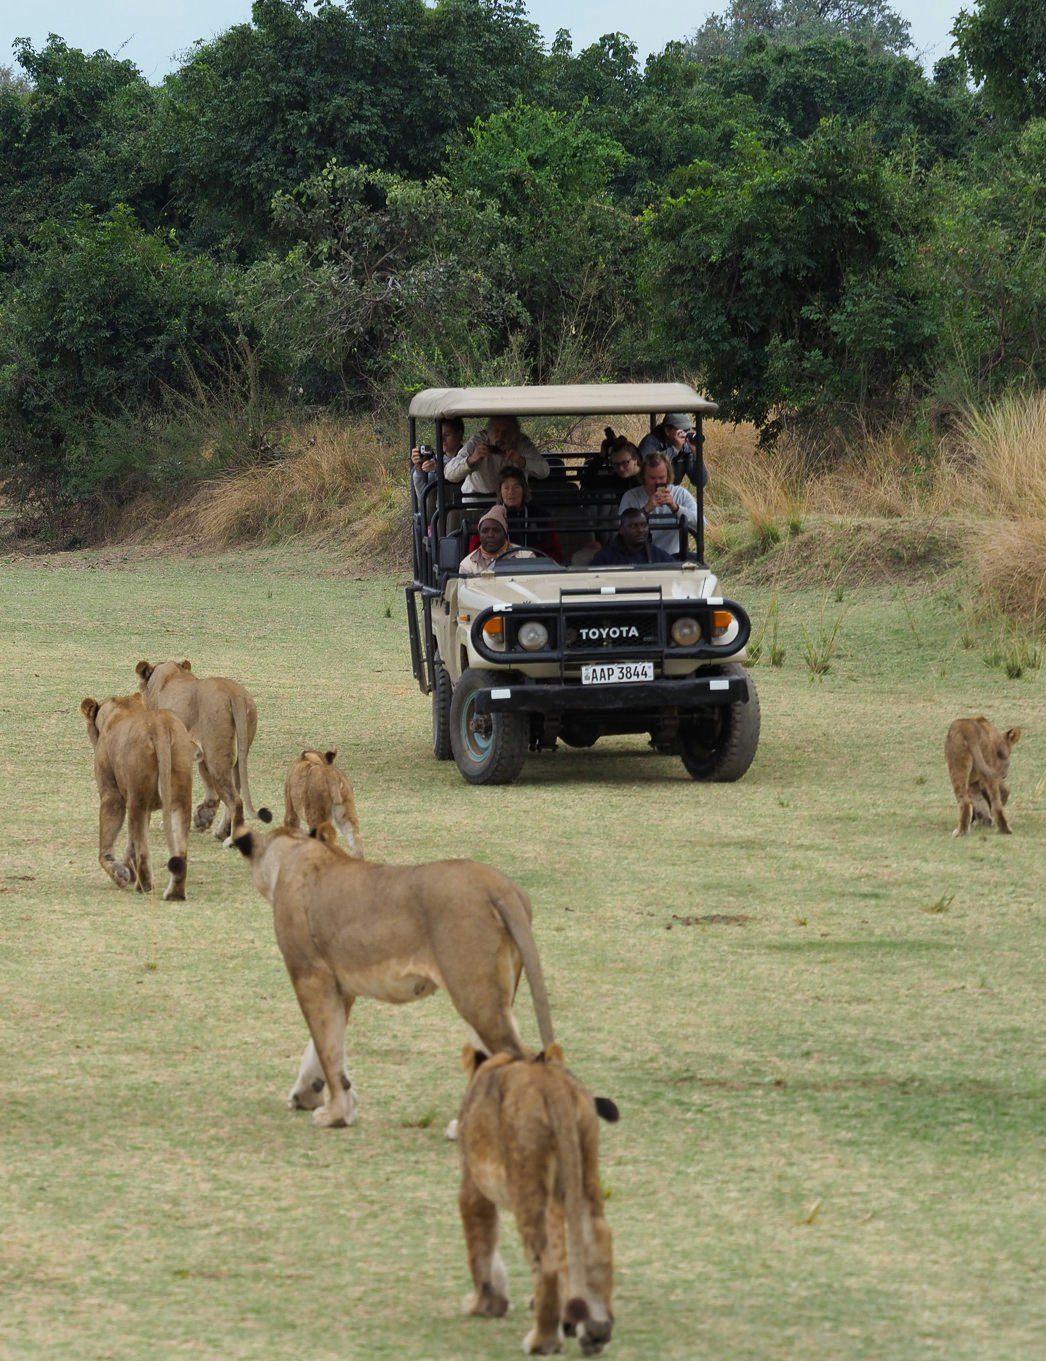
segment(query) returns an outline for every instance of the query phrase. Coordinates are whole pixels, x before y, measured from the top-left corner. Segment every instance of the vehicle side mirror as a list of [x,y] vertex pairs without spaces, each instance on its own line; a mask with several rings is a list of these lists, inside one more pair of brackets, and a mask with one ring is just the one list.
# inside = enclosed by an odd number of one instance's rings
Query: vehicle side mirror
[[441,572],[456,572],[464,556],[465,543],[462,528],[440,539],[438,551],[438,567]]

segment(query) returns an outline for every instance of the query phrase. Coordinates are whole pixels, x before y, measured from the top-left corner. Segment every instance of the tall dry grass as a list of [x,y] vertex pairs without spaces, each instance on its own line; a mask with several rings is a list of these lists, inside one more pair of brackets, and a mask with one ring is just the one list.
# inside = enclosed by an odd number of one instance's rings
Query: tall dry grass
[[188,502],[168,518],[164,532],[173,537],[189,539],[202,550],[220,550],[239,543],[270,544],[301,537],[314,542],[333,542],[377,566],[393,568],[405,562],[409,547],[409,492],[405,473],[396,467],[400,453],[381,442],[368,422],[317,421],[299,427],[288,441],[289,448],[267,462],[205,481],[196,490]]
[[1046,392],[1014,393],[984,409],[968,414],[961,436],[962,471],[959,475],[968,502],[981,516],[971,535],[971,548],[985,597],[1008,615],[1038,627],[1046,623]]
[[[834,458],[808,441],[785,437],[772,449],[760,447],[755,427],[708,420],[705,425],[710,482],[705,496],[711,542],[715,551],[745,546],[739,532],[761,551],[801,531],[808,517],[826,517],[852,526],[856,521],[948,521],[967,543],[981,598],[1013,619],[1036,626],[1046,622],[1046,393],[1015,394],[968,416],[957,432],[935,446],[903,426],[871,434]],[[140,540],[189,542],[202,550],[220,550],[238,543],[271,544],[298,537],[335,546],[352,559],[397,571],[406,565],[409,551],[409,486],[403,451],[384,442],[370,422],[315,421],[286,432],[280,452],[268,461],[215,477],[200,485],[181,508],[135,506]],[[604,420],[527,427],[540,446],[561,448],[568,456],[599,448]],[[650,426],[645,417],[613,418],[614,429],[638,442]]]

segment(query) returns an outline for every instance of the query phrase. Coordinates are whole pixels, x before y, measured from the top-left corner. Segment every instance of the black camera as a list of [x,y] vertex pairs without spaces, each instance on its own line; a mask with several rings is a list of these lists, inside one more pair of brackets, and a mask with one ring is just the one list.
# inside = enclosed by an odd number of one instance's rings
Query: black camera
[[434,459],[435,455],[433,448],[426,444],[420,444],[419,449],[420,461],[423,462]]

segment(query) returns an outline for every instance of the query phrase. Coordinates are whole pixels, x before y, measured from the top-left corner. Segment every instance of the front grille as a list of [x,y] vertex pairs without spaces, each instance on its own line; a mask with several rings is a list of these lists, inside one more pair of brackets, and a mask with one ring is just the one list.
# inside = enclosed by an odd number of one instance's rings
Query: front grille
[[566,651],[587,653],[626,648],[647,648],[660,646],[661,640],[659,615],[656,611],[644,612],[629,611],[625,617],[614,617],[604,613],[566,614],[564,620],[564,645]]

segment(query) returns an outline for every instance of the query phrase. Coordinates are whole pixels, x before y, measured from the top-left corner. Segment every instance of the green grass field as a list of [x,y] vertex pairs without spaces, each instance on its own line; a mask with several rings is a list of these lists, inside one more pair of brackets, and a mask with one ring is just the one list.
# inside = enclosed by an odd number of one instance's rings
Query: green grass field
[[[2,771],[6,825],[0,864],[3,1158],[0,1162],[0,1354],[6,1358],[418,1358],[453,1361],[518,1355],[530,1286],[512,1223],[504,1227],[514,1312],[495,1323],[459,1313],[468,1278],[456,1203],[457,1152],[442,1134],[461,1097],[463,1028],[443,995],[404,1009],[359,1003],[348,1036],[363,1118],[349,1131],[320,1131],[284,1105],[306,1034],[261,901],[239,856],[204,834],[192,838],[186,904],[118,892],[96,864],[97,800],[79,700],[132,691],[136,661],[188,656],[199,673],[237,676],[257,699],[261,727],[250,760],[252,794],[282,815],[282,775],[304,745],[335,746],[354,784],[368,856],[399,862],[469,854],[499,866],[531,893],[558,1034],[577,1073],[621,1105],[621,1124],[603,1129],[602,1159],[617,1265],[615,1358],[726,1361],[1032,1361],[1046,1350],[1046,909],[1046,709],[1040,672],[1009,681],[965,641],[958,596],[878,586],[841,594],[777,591],[784,667],[757,666],[764,734],[753,769],[735,786],[700,785],[633,738],[531,758],[517,787],[475,790],[429,754],[429,706],[411,680],[400,583],[326,574],[322,555],[273,549],[220,558],[127,558],[115,553],[0,562]],[[1011,766],[1013,836],[950,837],[957,816],[942,757],[949,720],[977,712],[1025,729]],[[841,619],[829,672],[812,682],[802,652]],[[723,582],[763,622],[771,595]],[[537,1032],[525,987],[516,1010],[528,1038]]]

